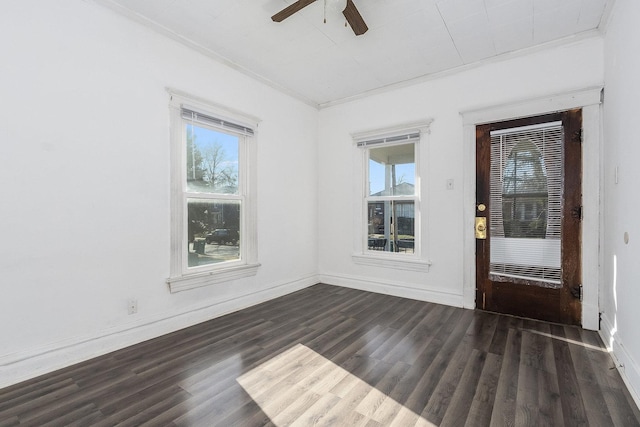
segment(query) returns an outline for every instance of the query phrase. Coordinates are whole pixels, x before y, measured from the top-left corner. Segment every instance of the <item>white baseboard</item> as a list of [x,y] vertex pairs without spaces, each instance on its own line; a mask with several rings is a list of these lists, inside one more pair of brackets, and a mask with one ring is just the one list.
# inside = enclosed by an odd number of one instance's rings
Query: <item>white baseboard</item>
[[603,313],[601,326],[599,333],[604,343],[610,351],[616,366],[622,378],[637,406],[640,408],[640,370],[636,362],[627,351],[623,344],[620,340],[613,322]]
[[316,274],[290,282],[275,284],[267,289],[251,294],[243,295],[209,305],[191,308],[186,311],[177,313],[166,313],[162,316],[149,316],[119,327],[101,331],[93,336],[76,337],[17,354],[13,354],[0,358],[0,388],[2,388],[99,356],[209,320],[315,285],[319,281]]
[[361,290],[407,298],[458,307],[463,307],[463,297],[462,293],[449,292],[434,288],[418,288],[409,284],[385,281],[379,281],[361,277],[342,275],[319,274],[319,279],[321,283],[351,288]]

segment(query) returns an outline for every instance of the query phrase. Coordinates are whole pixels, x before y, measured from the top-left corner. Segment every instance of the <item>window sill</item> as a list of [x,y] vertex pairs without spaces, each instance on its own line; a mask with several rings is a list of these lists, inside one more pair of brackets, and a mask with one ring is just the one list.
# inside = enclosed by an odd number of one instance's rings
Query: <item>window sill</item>
[[166,282],[169,284],[170,292],[174,293],[187,290],[205,286],[212,285],[237,279],[254,276],[256,275],[260,264],[244,264],[246,265],[235,266],[222,269],[218,269],[202,273],[192,274],[168,278]]
[[352,258],[355,264],[388,268],[411,271],[424,272],[428,272],[432,262],[422,260],[412,259],[401,259],[394,254],[386,256],[363,254],[353,254]]

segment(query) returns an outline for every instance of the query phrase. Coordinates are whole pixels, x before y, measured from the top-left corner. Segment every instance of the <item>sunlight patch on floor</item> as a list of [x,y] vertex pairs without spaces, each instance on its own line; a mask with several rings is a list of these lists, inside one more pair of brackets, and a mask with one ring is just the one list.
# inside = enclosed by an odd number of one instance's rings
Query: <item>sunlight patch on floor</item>
[[583,347],[587,349],[606,353],[610,352],[606,349],[598,346],[567,338],[540,331],[528,329],[523,329],[523,332],[526,332],[543,336],[553,339],[563,341],[567,343],[572,344]]
[[280,426],[289,425],[293,426],[322,425],[347,425],[351,426],[364,425],[371,420],[388,425],[406,426],[411,425],[430,427],[434,425],[356,376],[303,344],[298,344],[292,348],[237,378],[237,381],[275,425]]

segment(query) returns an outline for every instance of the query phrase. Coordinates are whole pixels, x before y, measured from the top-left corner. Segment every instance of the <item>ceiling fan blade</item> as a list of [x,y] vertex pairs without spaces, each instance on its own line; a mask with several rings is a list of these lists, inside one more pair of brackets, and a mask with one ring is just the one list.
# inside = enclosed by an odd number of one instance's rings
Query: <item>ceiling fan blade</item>
[[356,36],[364,34],[368,29],[368,27],[365,22],[352,0],[347,0],[346,6],[344,10],[343,9],[343,14],[354,32]]
[[316,1],[317,0],[298,0],[298,1],[290,5],[284,9],[272,16],[271,19],[275,22],[280,22],[285,19],[289,17],[300,10]]

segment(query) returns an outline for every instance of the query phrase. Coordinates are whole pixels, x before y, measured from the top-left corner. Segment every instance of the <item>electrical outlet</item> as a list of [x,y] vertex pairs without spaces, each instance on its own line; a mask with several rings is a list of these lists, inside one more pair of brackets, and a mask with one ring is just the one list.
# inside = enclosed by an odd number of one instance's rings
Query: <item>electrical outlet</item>
[[446,189],[449,190],[453,190],[454,188],[454,180],[452,179],[447,179],[446,182]]
[[129,299],[128,302],[128,313],[129,315],[137,313],[138,307],[137,299]]

